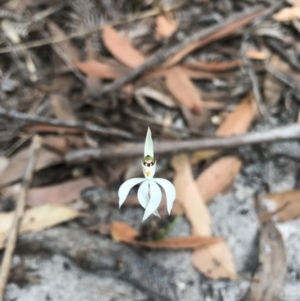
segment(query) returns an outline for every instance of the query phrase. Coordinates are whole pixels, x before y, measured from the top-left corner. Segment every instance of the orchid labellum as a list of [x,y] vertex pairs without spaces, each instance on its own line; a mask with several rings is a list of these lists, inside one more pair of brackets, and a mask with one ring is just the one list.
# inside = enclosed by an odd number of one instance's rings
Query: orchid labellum
[[119,200],[119,208],[123,204],[128,195],[130,190],[136,185],[141,183],[137,193],[138,199],[142,207],[146,209],[143,217],[143,221],[147,219],[152,213],[160,217],[159,213],[157,211],[162,198],[162,193],[161,189],[159,185],[165,190],[167,203],[167,208],[169,215],[175,200],[176,194],[175,188],[171,182],[165,179],[161,178],[153,178],[155,173],[156,166],[156,162],[154,159],[154,154],[153,143],[149,127],[148,129],[145,142],[144,151],[144,157],[142,163],[141,161],[143,172],[145,178],[133,178],[128,180],[121,185],[118,192]]

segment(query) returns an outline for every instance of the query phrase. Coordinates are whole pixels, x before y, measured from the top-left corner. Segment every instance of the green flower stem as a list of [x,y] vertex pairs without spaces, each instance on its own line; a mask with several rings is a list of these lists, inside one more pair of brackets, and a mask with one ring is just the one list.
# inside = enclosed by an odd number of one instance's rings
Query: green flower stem
[[169,234],[178,223],[182,217],[181,213],[180,215],[177,215],[175,219],[163,230],[156,236],[154,240],[157,241],[155,240],[160,240],[162,239]]

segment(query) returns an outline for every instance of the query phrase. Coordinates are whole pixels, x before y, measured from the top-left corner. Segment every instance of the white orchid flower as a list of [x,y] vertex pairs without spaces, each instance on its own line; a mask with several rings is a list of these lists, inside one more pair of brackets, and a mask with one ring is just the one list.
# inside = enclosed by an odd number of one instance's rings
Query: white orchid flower
[[156,165],[156,161],[154,160],[154,156],[153,143],[149,127],[148,129],[145,142],[144,151],[144,158],[142,162],[141,161],[143,172],[145,178],[133,178],[128,180],[121,185],[118,192],[119,200],[119,207],[121,207],[128,195],[130,190],[137,184],[141,183],[137,193],[138,199],[142,207],[146,209],[143,218],[144,222],[152,213],[159,217],[161,217],[157,211],[162,198],[162,193],[161,189],[159,185],[165,190],[167,202],[167,208],[169,215],[175,200],[176,194],[175,188],[171,182],[165,179],[161,178],[153,178],[155,173]]

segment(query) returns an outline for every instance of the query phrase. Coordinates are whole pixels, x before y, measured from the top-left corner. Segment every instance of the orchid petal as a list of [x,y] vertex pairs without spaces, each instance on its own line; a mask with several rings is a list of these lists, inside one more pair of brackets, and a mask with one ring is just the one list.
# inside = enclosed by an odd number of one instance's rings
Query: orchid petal
[[[138,190],[138,194],[137,194],[139,202],[143,208],[146,208],[149,202],[149,181],[144,181],[140,186]],[[160,217],[160,213],[159,215],[158,211],[153,212],[153,214],[159,217]]]
[[160,218],[161,218],[160,214],[159,214],[158,210],[155,210],[153,213],[154,215]]
[[170,215],[171,211],[171,210],[176,197],[176,191],[174,185],[169,181],[165,179],[161,178],[154,178],[153,180],[161,186],[162,186],[165,191],[166,195],[167,203],[167,210]]
[[147,208],[146,207],[149,201],[149,181],[145,180],[140,186],[137,194],[139,202],[143,208]]
[[136,185],[145,180],[144,178],[134,178],[126,181],[121,185],[118,192],[119,200],[119,208],[121,207],[128,195],[130,190]]
[[148,155],[152,157],[153,158],[154,156],[153,143],[151,135],[151,131],[149,127],[148,129],[145,141],[144,150],[144,157],[148,156]]
[[145,221],[150,215],[156,211],[161,201],[162,195],[162,193],[160,187],[154,181],[150,181],[150,199],[147,205],[142,221]]

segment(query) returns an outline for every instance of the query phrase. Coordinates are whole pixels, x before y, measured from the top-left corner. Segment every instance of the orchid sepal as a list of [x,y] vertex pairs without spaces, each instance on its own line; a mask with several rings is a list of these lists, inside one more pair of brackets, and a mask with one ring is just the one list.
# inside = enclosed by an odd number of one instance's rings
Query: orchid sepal
[[133,178],[124,182],[120,187],[118,192],[119,202],[119,208],[120,208],[126,199],[128,195],[130,190],[136,185],[144,181],[144,178]]
[[144,157],[149,156],[153,158],[154,156],[154,150],[152,137],[150,128],[148,126],[148,128],[145,141],[144,150]]

